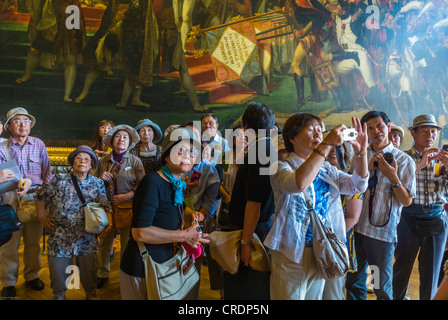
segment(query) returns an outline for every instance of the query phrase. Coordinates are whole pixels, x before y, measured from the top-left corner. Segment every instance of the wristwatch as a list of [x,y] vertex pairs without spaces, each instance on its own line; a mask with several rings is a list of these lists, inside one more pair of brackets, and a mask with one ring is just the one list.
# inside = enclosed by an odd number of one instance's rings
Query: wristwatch
[[246,241],[242,239],[241,240],[241,244],[246,245],[250,245],[252,240],[252,239],[248,241]]
[[392,189],[398,188],[398,187],[402,185],[401,181],[397,182],[399,183],[395,183],[391,185]]

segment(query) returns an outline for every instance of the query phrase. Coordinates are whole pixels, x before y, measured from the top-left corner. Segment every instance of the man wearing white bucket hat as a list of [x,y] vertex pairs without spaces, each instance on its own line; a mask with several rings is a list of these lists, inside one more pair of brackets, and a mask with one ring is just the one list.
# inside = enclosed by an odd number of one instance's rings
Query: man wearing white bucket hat
[[[1,194],[2,204],[11,204],[17,213],[23,224],[23,229],[14,233],[12,239],[0,248],[0,280],[2,287],[2,298],[11,299],[16,296],[15,287],[17,282],[19,266],[19,257],[18,250],[20,242],[23,235],[24,251],[23,255],[24,265],[23,274],[26,284],[36,291],[44,289],[44,284],[39,278],[39,272],[41,268],[41,254],[40,239],[43,233],[43,226],[37,218],[33,195],[35,190],[52,179],[49,157],[45,145],[40,139],[30,136],[30,132],[36,121],[34,117],[25,109],[21,107],[10,109],[6,115],[7,120],[4,125],[4,130],[10,133],[10,138],[0,145],[0,164],[11,159],[15,159],[21,172],[23,178],[32,182],[21,192],[11,191]],[[18,208],[19,202],[24,214],[19,215]]]

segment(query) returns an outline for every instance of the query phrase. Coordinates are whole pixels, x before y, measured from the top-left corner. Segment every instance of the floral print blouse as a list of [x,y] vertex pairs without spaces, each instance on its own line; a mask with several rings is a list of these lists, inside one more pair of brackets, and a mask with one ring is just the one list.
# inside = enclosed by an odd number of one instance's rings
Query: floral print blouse
[[[48,206],[49,216],[54,218],[54,226],[50,232],[48,240],[48,255],[59,257],[63,257],[84,256],[96,251],[98,244],[97,235],[84,232],[85,218],[81,206],[81,202],[75,188],[70,174],[56,174],[52,180],[38,189],[34,195],[36,201],[44,201],[48,200]],[[112,211],[111,205],[107,198],[104,183],[101,179],[95,177],[89,174],[85,180],[81,181],[76,177],[78,184],[86,202],[97,202],[108,212]]]

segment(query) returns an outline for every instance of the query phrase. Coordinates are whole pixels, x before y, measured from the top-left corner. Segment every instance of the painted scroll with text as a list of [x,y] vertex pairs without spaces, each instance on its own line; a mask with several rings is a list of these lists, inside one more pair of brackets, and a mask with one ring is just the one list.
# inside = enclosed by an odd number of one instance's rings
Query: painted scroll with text
[[258,53],[256,36],[253,24],[250,20],[221,27],[213,30],[207,31],[207,38],[209,46],[210,54],[214,68],[216,80],[221,83],[236,80],[241,78],[252,77],[261,75],[262,71],[260,65],[260,61]]

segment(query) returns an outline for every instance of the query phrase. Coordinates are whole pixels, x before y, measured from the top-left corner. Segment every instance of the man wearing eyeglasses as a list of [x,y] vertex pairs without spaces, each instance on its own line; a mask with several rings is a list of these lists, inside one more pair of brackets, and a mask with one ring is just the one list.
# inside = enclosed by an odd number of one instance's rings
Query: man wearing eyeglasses
[[18,252],[20,241],[23,235],[24,250],[23,254],[24,266],[23,273],[25,284],[35,290],[40,290],[44,289],[44,284],[39,278],[39,272],[41,268],[41,254],[40,239],[43,233],[43,226],[37,218],[33,195],[35,190],[52,179],[49,157],[45,145],[40,139],[30,136],[30,132],[36,121],[34,117],[24,108],[18,107],[8,111],[4,129],[11,134],[5,142],[0,144],[0,164],[11,159],[15,159],[21,172],[23,178],[32,180],[31,186],[19,193],[15,191],[6,192],[0,195],[2,204],[11,204],[17,213],[19,201],[24,212],[30,217],[29,222],[22,218],[23,229],[14,233],[12,239],[0,248],[0,280],[2,287],[2,299],[13,299],[16,295],[15,286],[17,282],[19,266],[19,256]]
[[222,151],[223,152],[230,150],[227,140],[221,136],[218,132],[219,123],[218,122],[218,118],[212,113],[205,113],[201,118],[202,143],[205,149],[205,159],[209,161],[213,164],[220,164]]

